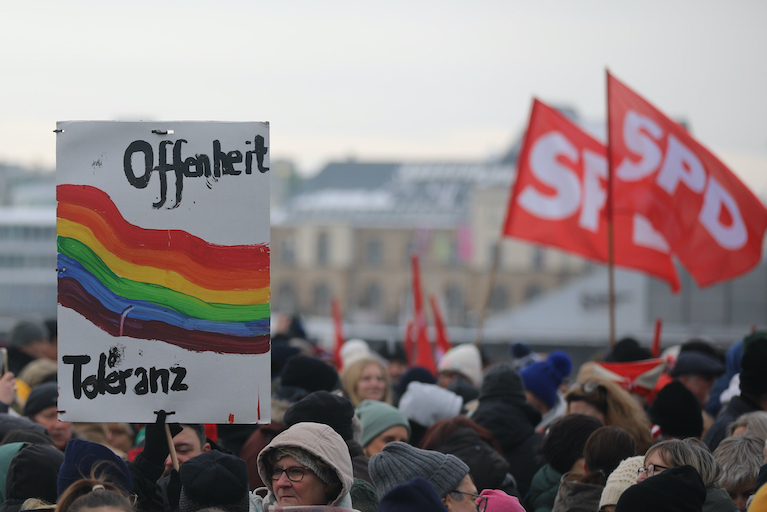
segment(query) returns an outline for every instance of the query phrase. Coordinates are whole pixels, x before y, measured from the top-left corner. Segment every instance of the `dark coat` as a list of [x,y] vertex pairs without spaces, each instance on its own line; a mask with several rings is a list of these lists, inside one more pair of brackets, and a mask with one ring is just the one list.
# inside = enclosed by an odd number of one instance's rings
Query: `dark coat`
[[274,437],[287,428],[285,424],[273,420],[271,424],[262,425],[251,435],[243,446],[240,456],[247,464],[250,490],[254,490],[265,486],[260,477],[258,472],[257,459],[258,455],[271,441]]
[[509,464],[505,457],[479,436],[475,429],[468,427],[459,427],[450,435],[444,444],[433,449],[442,453],[455,455],[469,466],[471,475],[478,490],[489,489],[502,489],[508,494],[516,496],[518,492],[513,483],[509,484],[506,477],[509,472]]
[[531,485],[526,509],[532,512],[551,512],[558,492],[562,475],[554,469],[547,463],[535,474]]
[[479,405],[471,417],[475,422],[491,431],[495,438],[499,443],[509,464],[509,470],[516,480],[518,490],[523,496],[527,493],[534,475],[543,464],[536,456],[539,450],[543,435],[535,433],[535,426],[541,421],[541,414],[526,401],[522,379],[510,365],[502,363],[490,368],[485,374],[479,399]]
[[742,415],[751,412],[761,410],[758,406],[745,397],[739,396],[735,396],[731,400],[721,411],[713,424],[706,433],[703,440],[710,450],[713,452],[719,444],[727,435],[727,426]]
[[595,484],[584,483],[575,481],[568,481],[561,484],[551,512],[596,512],[599,508],[599,504],[604,486]]
[[707,489],[706,499],[703,504],[702,512],[737,512],[737,509],[734,503],[725,489],[711,487]]
[[351,440],[346,440],[347,447],[348,447],[352,462],[354,478],[363,480],[371,484],[373,483],[369,473],[368,465],[369,461],[368,457],[366,456],[362,447],[358,442]]
[[57,502],[57,480],[59,469],[64,460],[64,454],[55,448],[44,445],[30,445],[22,448],[9,464],[6,480],[6,491],[7,499],[0,509],[5,512],[17,512],[25,500],[32,497],[41,499],[51,504]]

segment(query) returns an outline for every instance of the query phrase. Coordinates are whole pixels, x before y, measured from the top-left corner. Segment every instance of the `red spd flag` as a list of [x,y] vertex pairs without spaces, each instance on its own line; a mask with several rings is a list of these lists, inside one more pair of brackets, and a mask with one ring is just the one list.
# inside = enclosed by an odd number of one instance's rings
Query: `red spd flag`
[[[563,115],[539,101],[534,100],[530,121],[518,162],[518,169],[509,204],[503,234],[562,249],[602,263],[608,262],[607,209],[608,172],[605,146],[583,131]],[[643,271],[667,282],[674,292],[679,291],[680,283],[670,253],[669,245],[661,234],[654,230],[646,217],[627,211],[620,215],[614,215],[614,261],[617,266]]]
[[761,259],[762,240],[767,226],[767,209],[735,175],[710,152],[690,136],[688,132],[608,73],[609,158],[613,175],[614,208],[616,214],[627,211],[641,213],[670,242],[672,251],[701,287],[736,277],[752,269]]

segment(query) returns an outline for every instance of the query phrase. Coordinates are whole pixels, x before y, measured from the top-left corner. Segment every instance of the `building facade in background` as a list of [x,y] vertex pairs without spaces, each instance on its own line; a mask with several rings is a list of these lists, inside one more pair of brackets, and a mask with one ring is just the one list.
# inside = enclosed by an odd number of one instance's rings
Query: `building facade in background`
[[434,295],[448,324],[460,327],[476,324],[486,294],[495,245],[503,243],[502,258],[489,305],[489,312],[503,311],[554,288],[590,268],[582,259],[559,252],[499,237],[515,166],[495,163],[364,163],[355,161],[329,164],[316,177],[305,181],[272,212],[272,306],[274,311],[329,317],[332,297],[339,298],[346,320],[352,323],[403,325],[412,316],[411,253],[419,254],[424,300]]
[[0,166],[0,339],[12,328],[16,321],[22,318],[51,318],[56,316],[57,277],[56,270],[56,254],[55,176],[52,172],[30,171],[16,167]]

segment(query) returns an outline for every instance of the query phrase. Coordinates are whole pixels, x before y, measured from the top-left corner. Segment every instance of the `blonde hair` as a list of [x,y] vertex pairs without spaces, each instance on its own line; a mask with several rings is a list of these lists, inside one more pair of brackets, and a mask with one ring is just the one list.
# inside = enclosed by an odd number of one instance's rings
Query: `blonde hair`
[[356,407],[361,403],[363,399],[357,392],[357,386],[361,378],[361,376],[365,368],[371,365],[377,366],[380,370],[384,381],[385,387],[384,396],[382,401],[391,404],[392,402],[389,376],[386,368],[377,359],[370,357],[364,357],[354,361],[348,366],[343,369],[341,376],[344,392],[351,402]]
[[[565,396],[567,403],[567,413],[570,414],[570,403],[576,401],[584,401],[592,406],[602,413],[605,419],[605,426],[619,427],[632,435],[636,443],[637,453],[644,453],[652,444],[649,421],[637,401],[626,391],[613,381],[593,376],[586,381],[573,384]],[[590,383],[595,383],[596,389],[587,393],[584,388]]]

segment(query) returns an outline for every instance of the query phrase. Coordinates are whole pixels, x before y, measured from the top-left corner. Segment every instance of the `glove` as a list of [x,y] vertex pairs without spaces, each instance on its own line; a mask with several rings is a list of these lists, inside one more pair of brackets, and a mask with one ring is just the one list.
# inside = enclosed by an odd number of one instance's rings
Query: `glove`
[[[164,410],[157,411],[157,418],[155,424],[147,424],[145,427],[145,447],[143,453],[147,461],[159,466],[163,465],[170,452],[165,431],[165,422],[167,414]],[[183,430],[179,423],[173,423],[169,425],[172,437],[176,435]]]

